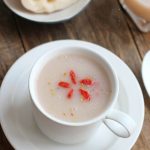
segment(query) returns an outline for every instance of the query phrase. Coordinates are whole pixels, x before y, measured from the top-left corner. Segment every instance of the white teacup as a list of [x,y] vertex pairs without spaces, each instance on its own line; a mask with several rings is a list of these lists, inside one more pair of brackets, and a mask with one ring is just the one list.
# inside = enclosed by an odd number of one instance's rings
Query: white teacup
[[[75,45],[70,46],[64,46],[60,48],[54,49],[48,52],[39,58],[39,59],[35,64],[31,72],[29,80],[29,88],[33,104],[33,113],[36,122],[41,131],[51,139],[55,141],[60,142],[66,144],[73,144],[81,142],[86,140],[90,138],[95,133],[102,123],[103,123],[115,134],[121,137],[126,138],[130,136],[133,132],[135,128],[136,125],[134,121],[131,117],[124,113],[114,109],[114,106],[117,101],[119,92],[119,82],[116,74],[113,68],[109,62],[109,60],[107,60],[101,56],[101,54],[93,49],[88,49],[83,46],[82,47],[78,47]],[[46,62],[50,60],[57,55],[71,51],[69,50],[73,50],[78,51],[83,53],[87,53],[91,56],[100,61],[103,66],[107,71],[110,79],[113,86],[112,91],[111,102],[105,111],[98,116],[98,117],[91,119],[87,121],[74,123],[75,122],[66,122],[52,116],[46,113],[41,106],[38,101],[38,97],[35,91],[36,85],[36,79],[37,73],[39,70],[39,68],[43,67]]]

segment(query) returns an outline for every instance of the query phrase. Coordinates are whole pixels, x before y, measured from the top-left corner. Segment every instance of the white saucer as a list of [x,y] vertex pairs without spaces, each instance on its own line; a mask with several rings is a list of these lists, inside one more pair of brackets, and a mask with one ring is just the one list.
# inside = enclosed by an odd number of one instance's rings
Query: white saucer
[[[133,146],[137,139],[140,133],[143,124],[144,114],[144,105],[143,96],[139,85],[135,77],[129,68],[120,59],[110,52],[103,48],[99,46],[86,42],[77,41],[73,40],[63,40],[61,41],[51,42],[37,47],[32,50],[28,52],[17,61],[11,68],[8,72],[2,84],[0,95],[0,106],[1,124],[4,131],[8,139],[15,149],[20,150],[83,150],[129,150]],[[136,131],[131,137],[126,139],[120,138],[111,133],[103,124],[99,129],[94,137],[88,141],[84,143],[75,145],[65,145],[54,142],[50,140],[40,132],[35,123],[32,116],[31,106],[30,103],[31,103],[28,88],[28,78],[32,67],[36,60],[43,54],[47,51],[57,47],[61,47],[63,45],[72,45],[73,42],[78,46],[83,46],[88,48],[92,48],[102,53],[102,55],[108,59],[116,70],[120,81],[120,92],[117,107],[128,114],[136,121],[137,125]]]
[[141,70],[143,82],[146,90],[150,98],[150,77],[149,79],[150,73],[150,69],[149,71],[150,63],[150,51],[148,51],[144,57],[142,65],[142,69]]
[[6,4],[9,9],[10,9],[16,14],[20,16],[29,20],[37,22],[50,23],[59,22],[71,19],[72,18],[78,14],[88,5],[91,0],[80,0],[71,6],[63,10],[55,12],[56,13],[46,14],[36,14],[26,10],[21,4],[20,0],[3,0],[5,4]]

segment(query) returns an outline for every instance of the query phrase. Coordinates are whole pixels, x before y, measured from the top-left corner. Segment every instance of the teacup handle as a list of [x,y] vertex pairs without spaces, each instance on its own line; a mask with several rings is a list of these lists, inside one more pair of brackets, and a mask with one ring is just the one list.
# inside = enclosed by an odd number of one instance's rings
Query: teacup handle
[[103,121],[106,126],[115,134],[120,137],[124,138],[128,138],[134,131],[136,127],[136,124],[134,120],[128,115],[118,110],[112,110],[112,112],[106,116],[104,120]]

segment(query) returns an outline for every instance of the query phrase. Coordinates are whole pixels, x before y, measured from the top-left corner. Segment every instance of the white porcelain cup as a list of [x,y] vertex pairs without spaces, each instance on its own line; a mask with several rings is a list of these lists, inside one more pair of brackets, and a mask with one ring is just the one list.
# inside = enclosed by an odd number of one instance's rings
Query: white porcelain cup
[[[64,46],[60,48],[53,49],[48,52],[39,58],[39,59],[34,65],[30,75],[29,82],[29,88],[31,96],[33,107],[33,114],[36,122],[41,131],[51,139],[55,141],[60,142],[66,144],[73,144],[81,142],[91,138],[98,129],[103,122],[112,132],[118,136],[125,138],[129,137],[132,134],[136,127],[136,123],[135,122],[131,117],[124,113],[114,109],[114,106],[117,101],[118,97],[119,89],[119,82],[116,74],[113,68],[109,62],[109,61],[102,57],[100,52],[93,50],[95,49],[88,49],[83,47],[85,46],[79,47],[75,46],[77,45],[74,45],[70,46]],[[66,53],[68,53],[71,51],[78,51],[82,53],[88,54],[96,59],[101,63],[107,72],[108,75],[111,81],[112,89],[111,102],[103,113],[100,113],[98,117],[91,119],[87,121],[75,123],[73,122],[67,122],[54,117],[46,112],[41,106],[38,100],[38,97],[35,88],[36,90],[37,75],[42,69],[46,64],[50,60],[58,55]]]

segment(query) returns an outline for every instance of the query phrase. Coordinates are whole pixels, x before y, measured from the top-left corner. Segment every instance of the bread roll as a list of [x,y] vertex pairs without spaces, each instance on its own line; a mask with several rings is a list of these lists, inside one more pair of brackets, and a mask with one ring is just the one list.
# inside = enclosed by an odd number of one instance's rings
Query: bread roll
[[51,13],[55,11],[61,10],[71,5],[77,1],[79,0],[21,0],[22,5],[28,10],[29,10],[35,13]]

